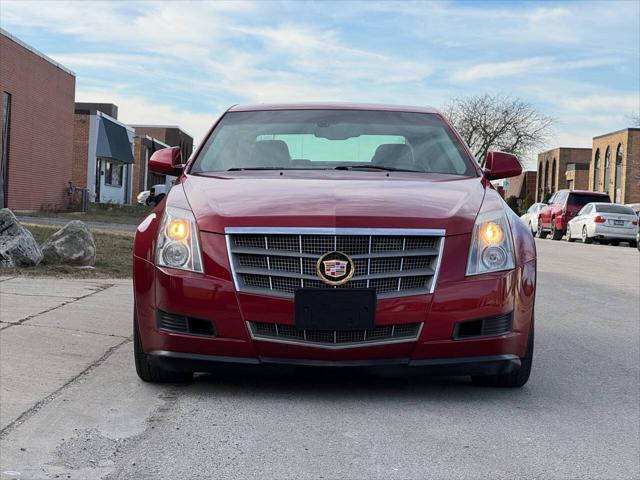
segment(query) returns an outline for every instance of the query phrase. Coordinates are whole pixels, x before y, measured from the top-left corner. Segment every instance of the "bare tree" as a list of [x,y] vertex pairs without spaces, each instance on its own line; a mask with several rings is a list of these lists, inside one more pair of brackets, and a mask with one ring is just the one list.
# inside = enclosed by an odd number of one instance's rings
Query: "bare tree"
[[528,103],[519,98],[500,95],[493,96],[488,94],[473,96],[452,99],[445,109],[445,113],[468,145],[477,159],[484,166],[487,153],[491,150],[496,150],[512,153],[522,158],[528,154],[534,149],[543,146],[549,139],[554,121],[553,119],[537,111]]
[[635,127],[640,127],[640,111],[637,111],[627,116],[627,120],[630,121],[632,126]]

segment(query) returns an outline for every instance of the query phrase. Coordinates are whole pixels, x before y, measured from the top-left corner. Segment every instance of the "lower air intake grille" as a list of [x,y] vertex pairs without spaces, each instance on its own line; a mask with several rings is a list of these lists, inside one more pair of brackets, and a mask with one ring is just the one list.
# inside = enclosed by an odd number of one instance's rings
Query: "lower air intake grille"
[[257,340],[265,340],[314,345],[332,348],[340,348],[381,343],[391,343],[417,340],[421,329],[422,323],[390,325],[380,326],[367,330],[350,330],[346,331],[324,330],[298,330],[295,326],[289,325],[269,323],[247,322],[253,338]]
[[493,336],[498,336],[512,331],[512,312],[504,315],[477,320],[458,322],[454,328],[453,337],[457,339],[461,339],[474,337]]
[[183,316],[169,313],[157,310],[157,325],[160,330],[193,335],[215,336],[216,334],[215,327],[212,321]]

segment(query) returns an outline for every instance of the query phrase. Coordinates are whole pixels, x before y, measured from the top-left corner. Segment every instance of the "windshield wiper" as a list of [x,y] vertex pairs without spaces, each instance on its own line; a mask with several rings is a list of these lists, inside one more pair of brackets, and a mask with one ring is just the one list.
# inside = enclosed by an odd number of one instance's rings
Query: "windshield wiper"
[[232,167],[227,170],[227,171],[231,171],[260,170],[292,170],[292,168],[282,167]]
[[413,170],[407,169],[403,169],[391,167],[376,165],[341,165],[333,168],[336,170],[361,170],[368,169],[386,171],[409,172],[424,173],[424,172]]

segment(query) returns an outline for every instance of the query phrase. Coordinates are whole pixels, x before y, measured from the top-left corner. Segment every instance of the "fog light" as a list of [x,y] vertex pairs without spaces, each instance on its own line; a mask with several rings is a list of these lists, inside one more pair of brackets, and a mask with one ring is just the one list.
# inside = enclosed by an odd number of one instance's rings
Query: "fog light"
[[185,240],[189,233],[189,229],[187,221],[180,219],[173,219],[167,226],[167,235],[170,239],[175,240]]
[[487,244],[494,245],[499,244],[502,242],[504,235],[502,228],[496,223],[491,222],[486,224],[482,227],[482,237]]
[[506,264],[507,258],[507,254],[502,248],[498,247],[488,247],[483,250],[482,257],[482,261],[487,268],[492,269],[497,269],[502,267]]
[[189,258],[189,251],[187,247],[182,243],[178,241],[171,241],[163,248],[162,256],[165,262],[168,266],[179,267],[185,265]]

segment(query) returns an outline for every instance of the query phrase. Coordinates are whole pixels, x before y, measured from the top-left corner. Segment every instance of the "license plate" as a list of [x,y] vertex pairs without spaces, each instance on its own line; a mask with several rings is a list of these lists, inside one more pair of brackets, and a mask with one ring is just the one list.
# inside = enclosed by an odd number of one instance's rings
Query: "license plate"
[[624,226],[624,220],[614,220],[614,225],[617,226]]
[[375,325],[376,293],[374,289],[300,289],[295,292],[295,324],[298,329],[325,330],[358,330],[373,329]]

